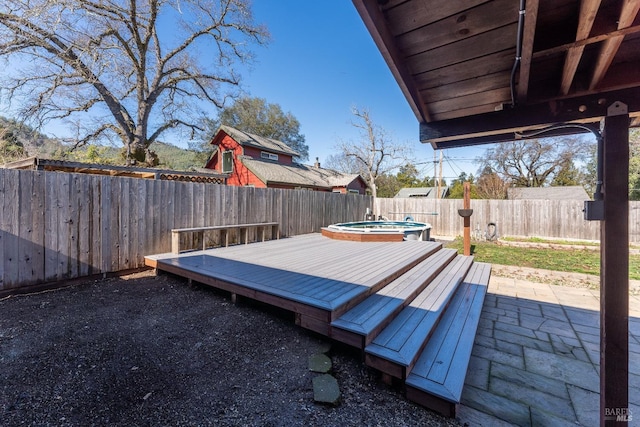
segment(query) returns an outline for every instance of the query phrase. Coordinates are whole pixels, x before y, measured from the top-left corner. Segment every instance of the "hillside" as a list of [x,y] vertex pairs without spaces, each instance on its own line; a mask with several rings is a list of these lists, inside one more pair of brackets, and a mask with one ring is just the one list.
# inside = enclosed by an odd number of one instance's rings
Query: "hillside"
[[[57,138],[51,138],[32,128],[14,120],[5,118],[0,116],[0,164],[29,157],[38,157],[59,160],[122,165],[124,161],[121,153],[123,149],[119,147],[96,145],[89,145],[72,151],[70,146]],[[158,154],[160,162],[159,168],[179,170],[189,170],[193,168],[203,167],[202,160],[198,160],[198,154],[195,150],[184,149],[165,142],[155,142],[149,147]]]

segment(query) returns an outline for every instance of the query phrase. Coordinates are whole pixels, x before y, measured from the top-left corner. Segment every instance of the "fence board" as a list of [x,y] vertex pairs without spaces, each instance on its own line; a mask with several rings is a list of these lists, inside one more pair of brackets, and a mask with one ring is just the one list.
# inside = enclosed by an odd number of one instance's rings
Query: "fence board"
[[3,271],[4,275],[3,285],[5,289],[16,287],[19,283],[18,272],[18,262],[17,258],[18,254],[17,250],[19,241],[19,229],[20,224],[19,217],[19,209],[18,205],[19,201],[20,180],[19,171],[9,171],[5,176],[5,187],[3,209],[3,231],[5,238],[2,240],[5,248],[3,263],[4,267]]
[[160,199],[160,194],[162,181],[150,180],[145,180],[147,190],[147,195],[150,206],[148,210],[143,213],[145,227],[147,231],[147,242],[149,242],[149,246],[146,250],[150,250],[155,253],[159,253],[159,242],[160,226],[159,211],[161,210]]
[[116,243],[112,239],[112,235],[111,231],[113,226],[113,206],[112,199],[113,191],[112,187],[117,184],[117,181],[106,176],[102,178],[100,183],[101,187],[100,191],[102,195],[102,199],[100,205],[100,213],[102,217],[102,229],[101,242],[102,244],[100,248],[102,252],[102,272],[114,271],[112,267],[113,251],[117,252]]
[[124,179],[120,181],[120,195],[121,199],[119,211],[119,224],[120,228],[118,236],[119,240],[118,270],[130,269],[128,256],[130,252],[130,243],[131,239],[130,226],[131,219],[130,192],[130,179]]
[[111,210],[112,186],[113,180],[106,176],[98,178],[100,179],[100,186],[101,200],[100,204],[101,240],[101,254],[102,258],[101,263],[101,271],[106,272],[113,271],[111,268],[112,252],[110,237],[111,218],[112,214]]
[[98,274],[101,270],[101,258],[102,260],[101,247],[101,222],[102,218],[100,214],[101,202],[102,195],[101,190],[101,180],[87,180],[89,187],[91,190],[91,209],[89,213],[89,217],[90,221],[89,228],[91,235],[88,240],[89,248],[89,259],[90,263],[89,270],[89,274]]
[[92,236],[91,229],[91,221],[90,217],[92,209],[91,205],[93,201],[91,185],[91,181],[85,176],[78,176],[76,185],[79,189],[78,194],[78,200],[77,243],[78,275],[85,276],[89,274],[90,256],[91,249],[90,248],[91,243],[90,240]]
[[138,265],[139,259],[139,244],[140,240],[139,229],[139,216],[140,208],[139,187],[140,179],[129,179],[129,201],[130,205],[129,210],[129,231],[130,235],[129,244],[130,245],[129,252],[127,268],[133,268]]
[[39,283],[44,281],[45,275],[45,258],[44,241],[45,219],[44,214],[46,187],[45,184],[45,176],[43,172],[37,171],[33,177],[33,186],[31,195],[32,213],[32,225],[31,230],[32,254],[31,277],[34,283]]
[[26,174],[21,181],[18,197],[18,209],[20,217],[25,219],[20,222],[19,233],[18,235],[19,239],[17,248],[18,270],[18,279],[21,283],[32,284],[34,281],[31,273],[33,269],[32,266],[32,253],[33,249],[32,234],[32,202],[31,197],[33,186],[33,180],[34,174]]
[[54,189],[57,205],[53,207],[57,212],[57,222],[52,224],[52,230],[57,230],[56,246],[52,246],[51,250],[57,251],[56,262],[56,277],[58,281],[68,277],[68,267],[69,249],[68,245],[69,239],[69,204],[70,196],[69,192],[71,175],[59,172],[56,183],[57,187]]
[[134,246],[134,253],[132,256],[132,263],[135,267],[140,264],[144,257],[143,253],[146,242],[146,232],[144,226],[145,221],[143,216],[147,206],[146,180],[141,180],[137,179],[133,181],[133,199],[135,206],[135,210],[131,211],[134,218],[135,228],[135,238],[132,243]]

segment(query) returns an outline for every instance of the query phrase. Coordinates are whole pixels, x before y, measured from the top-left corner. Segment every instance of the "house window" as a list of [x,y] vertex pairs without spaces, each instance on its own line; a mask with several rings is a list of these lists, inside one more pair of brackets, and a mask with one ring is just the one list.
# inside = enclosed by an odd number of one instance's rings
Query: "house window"
[[278,155],[276,154],[271,153],[262,151],[261,154],[261,158],[264,159],[273,160],[277,161],[278,159]]
[[229,173],[233,172],[233,152],[231,151],[224,151],[222,154],[222,173]]
[[355,189],[348,189],[348,193],[351,194],[360,194],[359,190]]

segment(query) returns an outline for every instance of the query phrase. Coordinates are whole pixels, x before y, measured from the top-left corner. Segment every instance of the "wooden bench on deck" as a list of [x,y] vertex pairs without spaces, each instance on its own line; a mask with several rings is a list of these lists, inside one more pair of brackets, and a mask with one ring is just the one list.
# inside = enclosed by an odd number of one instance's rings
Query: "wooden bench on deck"
[[458,289],[448,308],[405,382],[407,399],[428,407],[448,417],[455,417],[456,404],[460,402],[462,391],[487,288],[490,276],[491,265],[482,263],[474,263],[464,281]]
[[229,230],[238,230],[239,234],[239,242],[249,243],[249,229],[255,229],[258,237],[261,241],[265,241],[267,236],[266,230],[271,229],[271,239],[279,239],[279,222],[264,222],[262,223],[242,224],[211,226],[171,229],[171,251],[176,254],[180,253],[182,249],[180,245],[181,235],[187,233],[194,233],[198,235],[202,242],[202,249],[205,250],[207,245],[206,232],[219,231],[225,247],[229,245]]

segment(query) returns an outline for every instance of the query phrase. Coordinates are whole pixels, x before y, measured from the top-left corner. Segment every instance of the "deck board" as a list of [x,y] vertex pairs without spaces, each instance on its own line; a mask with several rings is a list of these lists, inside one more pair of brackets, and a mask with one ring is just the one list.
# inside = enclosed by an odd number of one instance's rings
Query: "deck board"
[[[203,251],[191,252],[195,254],[205,252],[216,255],[221,258],[236,259],[246,259],[253,264],[265,266],[327,278],[338,277],[343,281],[349,281],[352,276],[366,278],[366,274],[376,274],[371,270],[379,267],[381,256],[397,255],[401,251],[401,259],[408,256],[415,251],[423,252],[424,247],[415,246],[411,247],[397,248],[376,244],[370,245],[366,248],[362,248],[362,243],[354,242],[346,242],[352,245],[340,246],[341,250],[336,250],[336,244],[329,239],[319,244],[312,239],[304,237],[298,241],[298,236],[291,239],[282,239],[277,241],[295,240],[291,246],[273,244],[260,248],[253,244],[246,247],[238,246],[231,247],[230,251],[216,249],[212,252]],[[437,245],[439,244],[422,242],[425,245]],[[367,252],[368,256],[363,256],[363,252]]]
[[332,323],[332,327],[342,329],[365,336],[369,334],[375,329],[380,327],[385,321],[413,299],[448,263],[456,254],[455,250],[444,249],[431,256],[409,271],[404,274],[376,293],[372,295]]
[[403,242],[376,242],[368,243],[331,240],[318,234],[312,234],[283,239],[176,254],[160,254],[147,257],[152,262],[157,263],[160,270],[166,265],[207,276],[319,308],[332,311],[363,294],[369,293],[404,266],[414,264],[441,248],[440,243],[411,241]]
[[442,319],[406,381],[407,387],[426,392],[453,403],[459,403],[479,318],[487,288],[491,269],[489,264],[475,263],[452,301],[451,306]]
[[404,308],[386,328],[365,348],[367,363],[373,367],[398,377],[405,378],[425,345],[451,299],[456,288],[466,275],[473,261],[472,257],[457,256],[433,281],[433,285],[429,286],[416,297],[408,306]]

